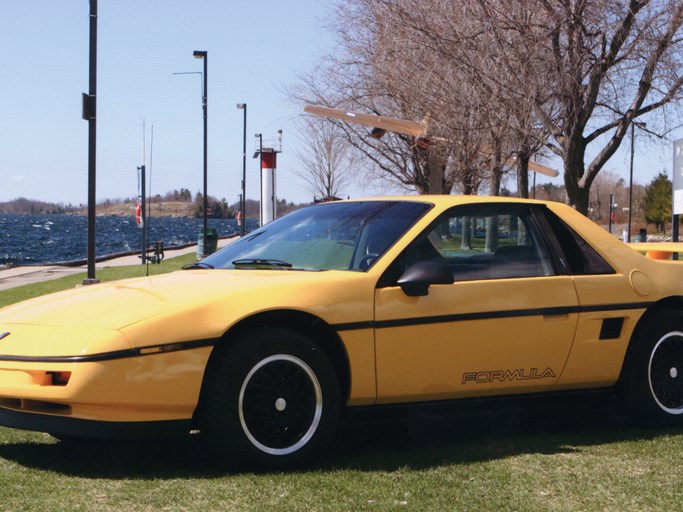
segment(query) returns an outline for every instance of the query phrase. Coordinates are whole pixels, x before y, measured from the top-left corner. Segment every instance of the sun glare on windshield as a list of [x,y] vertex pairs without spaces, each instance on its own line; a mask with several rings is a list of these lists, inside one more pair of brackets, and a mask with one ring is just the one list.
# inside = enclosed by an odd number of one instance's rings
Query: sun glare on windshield
[[205,264],[218,268],[266,268],[280,270],[367,270],[408,229],[432,206],[427,203],[392,201],[360,201],[319,204],[298,210],[266,225],[204,260]]

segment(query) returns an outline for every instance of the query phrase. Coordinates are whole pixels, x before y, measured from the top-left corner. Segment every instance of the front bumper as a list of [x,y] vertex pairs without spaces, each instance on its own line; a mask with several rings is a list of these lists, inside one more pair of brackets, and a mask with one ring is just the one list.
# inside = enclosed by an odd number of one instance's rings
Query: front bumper
[[149,421],[145,422],[118,422],[87,420],[77,418],[46,415],[7,409],[0,407],[0,425],[7,427],[48,433],[57,437],[72,437],[126,440],[152,438],[179,437],[189,434],[192,428],[192,420]]
[[[72,358],[64,358],[60,361],[48,358],[24,358],[17,360],[0,359],[0,425],[50,432],[61,426],[79,422],[96,425],[110,425],[112,431],[127,430],[126,426],[162,423],[190,422],[197,406],[204,372],[212,346],[181,346],[173,351],[134,351],[120,357],[104,358],[94,356],[74,362]],[[55,374],[60,375],[59,379],[49,378]],[[69,381],[59,380],[66,375]],[[49,423],[50,427],[43,427],[42,423]]]

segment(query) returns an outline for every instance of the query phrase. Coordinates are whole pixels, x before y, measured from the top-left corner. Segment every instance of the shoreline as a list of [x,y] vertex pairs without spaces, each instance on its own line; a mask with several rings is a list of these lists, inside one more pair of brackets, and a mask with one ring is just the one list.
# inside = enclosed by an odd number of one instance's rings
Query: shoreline
[[[87,258],[79,258],[81,259],[73,260],[52,262],[30,263],[22,265],[4,264],[0,264],[0,271],[14,268],[55,266],[58,267],[79,267],[87,265],[88,261]],[[135,251],[127,251],[107,254],[95,257],[95,263],[101,263],[120,258],[139,255],[141,251],[136,249]],[[188,242],[188,243],[164,247],[164,253],[182,250],[192,247],[196,247],[199,242]],[[239,233],[218,237],[219,245],[222,240],[229,240],[233,238],[239,237]]]
[[[85,272],[87,265],[87,260],[77,260],[81,265],[48,264],[13,266],[14,267],[0,266],[0,292],[9,289],[29,284],[57,279],[65,276]],[[120,266],[143,266],[139,257],[140,251],[107,255],[96,258],[96,263],[100,263],[97,269]],[[168,249],[164,248],[165,259],[169,259],[196,251],[197,241],[179,246],[174,246]],[[225,237],[220,237],[218,241],[218,250],[239,238],[239,235]]]

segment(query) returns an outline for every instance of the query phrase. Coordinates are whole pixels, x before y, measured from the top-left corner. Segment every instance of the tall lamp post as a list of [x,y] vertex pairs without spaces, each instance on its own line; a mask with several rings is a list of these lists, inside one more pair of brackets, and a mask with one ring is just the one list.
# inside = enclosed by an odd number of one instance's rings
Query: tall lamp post
[[207,230],[207,219],[208,201],[207,197],[208,189],[207,158],[207,142],[208,96],[207,90],[208,78],[207,72],[208,68],[208,55],[207,51],[193,51],[193,57],[203,60],[203,95],[202,99],[203,115],[203,235],[204,247],[206,250]]
[[88,207],[87,258],[87,276],[83,281],[84,285],[98,283],[95,273],[96,247],[96,122],[97,56],[97,23],[98,13],[97,0],[90,0],[89,25],[89,94],[83,94],[83,118],[87,120],[89,125],[88,136]]
[[241,236],[244,236],[246,232],[246,178],[246,143],[247,121],[247,103],[238,103],[236,107],[243,110],[243,158],[242,175],[241,188],[242,192],[240,202],[240,211],[241,221],[240,232]]

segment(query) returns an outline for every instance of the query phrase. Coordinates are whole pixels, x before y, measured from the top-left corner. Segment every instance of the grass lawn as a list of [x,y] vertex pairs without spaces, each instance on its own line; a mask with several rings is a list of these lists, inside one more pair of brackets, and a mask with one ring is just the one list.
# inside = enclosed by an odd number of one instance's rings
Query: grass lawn
[[[70,275],[62,278],[18,287],[0,291],[0,308],[19,301],[53,292],[69,289],[81,284],[87,275],[85,268],[83,273]],[[96,271],[96,277],[103,282],[116,280],[131,277],[141,277],[146,275],[149,268],[149,275],[153,275],[165,273],[180,269],[183,265],[196,261],[196,255],[192,253],[177,257],[163,260],[160,264],[150,265],[141,265],[103,268]]]
[[494,417],[452,426],[436,434],[433,425],[425,421],[380,423],[369,426],[348,426],[340,430],[333,451],[311,470],[277,474],[233,474],[212,469],[197,437],[176,441],[114,443],[86,442],[79,444],[59,442],[47,435],[0,429],[0,510],[102,510],[151,511],[163,510],[202,511],[432,511],[436,510],[503,511],[565,510],[569,511],[680,510],[683,503],[681,456],[683,452],[683,438],[678,431],[639,428],[613,420],[568,418],[569,426],[524,417],[508,424],[509,418]]
[[[197,435],[174,441],[130,442],[60,442],[48,435],[0,428],[0,511],[91,511],[424,511],[447,510],[488,511],[568,511],[683,510],[683,436],[678,429],[645,428],[618,418],[614,412],[596,406],[558,406],[551,410],[523,411],[453,418],[406,416],[403,420],[343,425],[330,452],[309,470],[284,473],[229,473],[212,467]],[[0,303],[5,304],[81,283],[82,275],[0,292]],[[145,273],[142,266],[97,271],[99,279],[108,280]],[[191,255],[150,267],[155,272],[170,271],[195,258]]]

